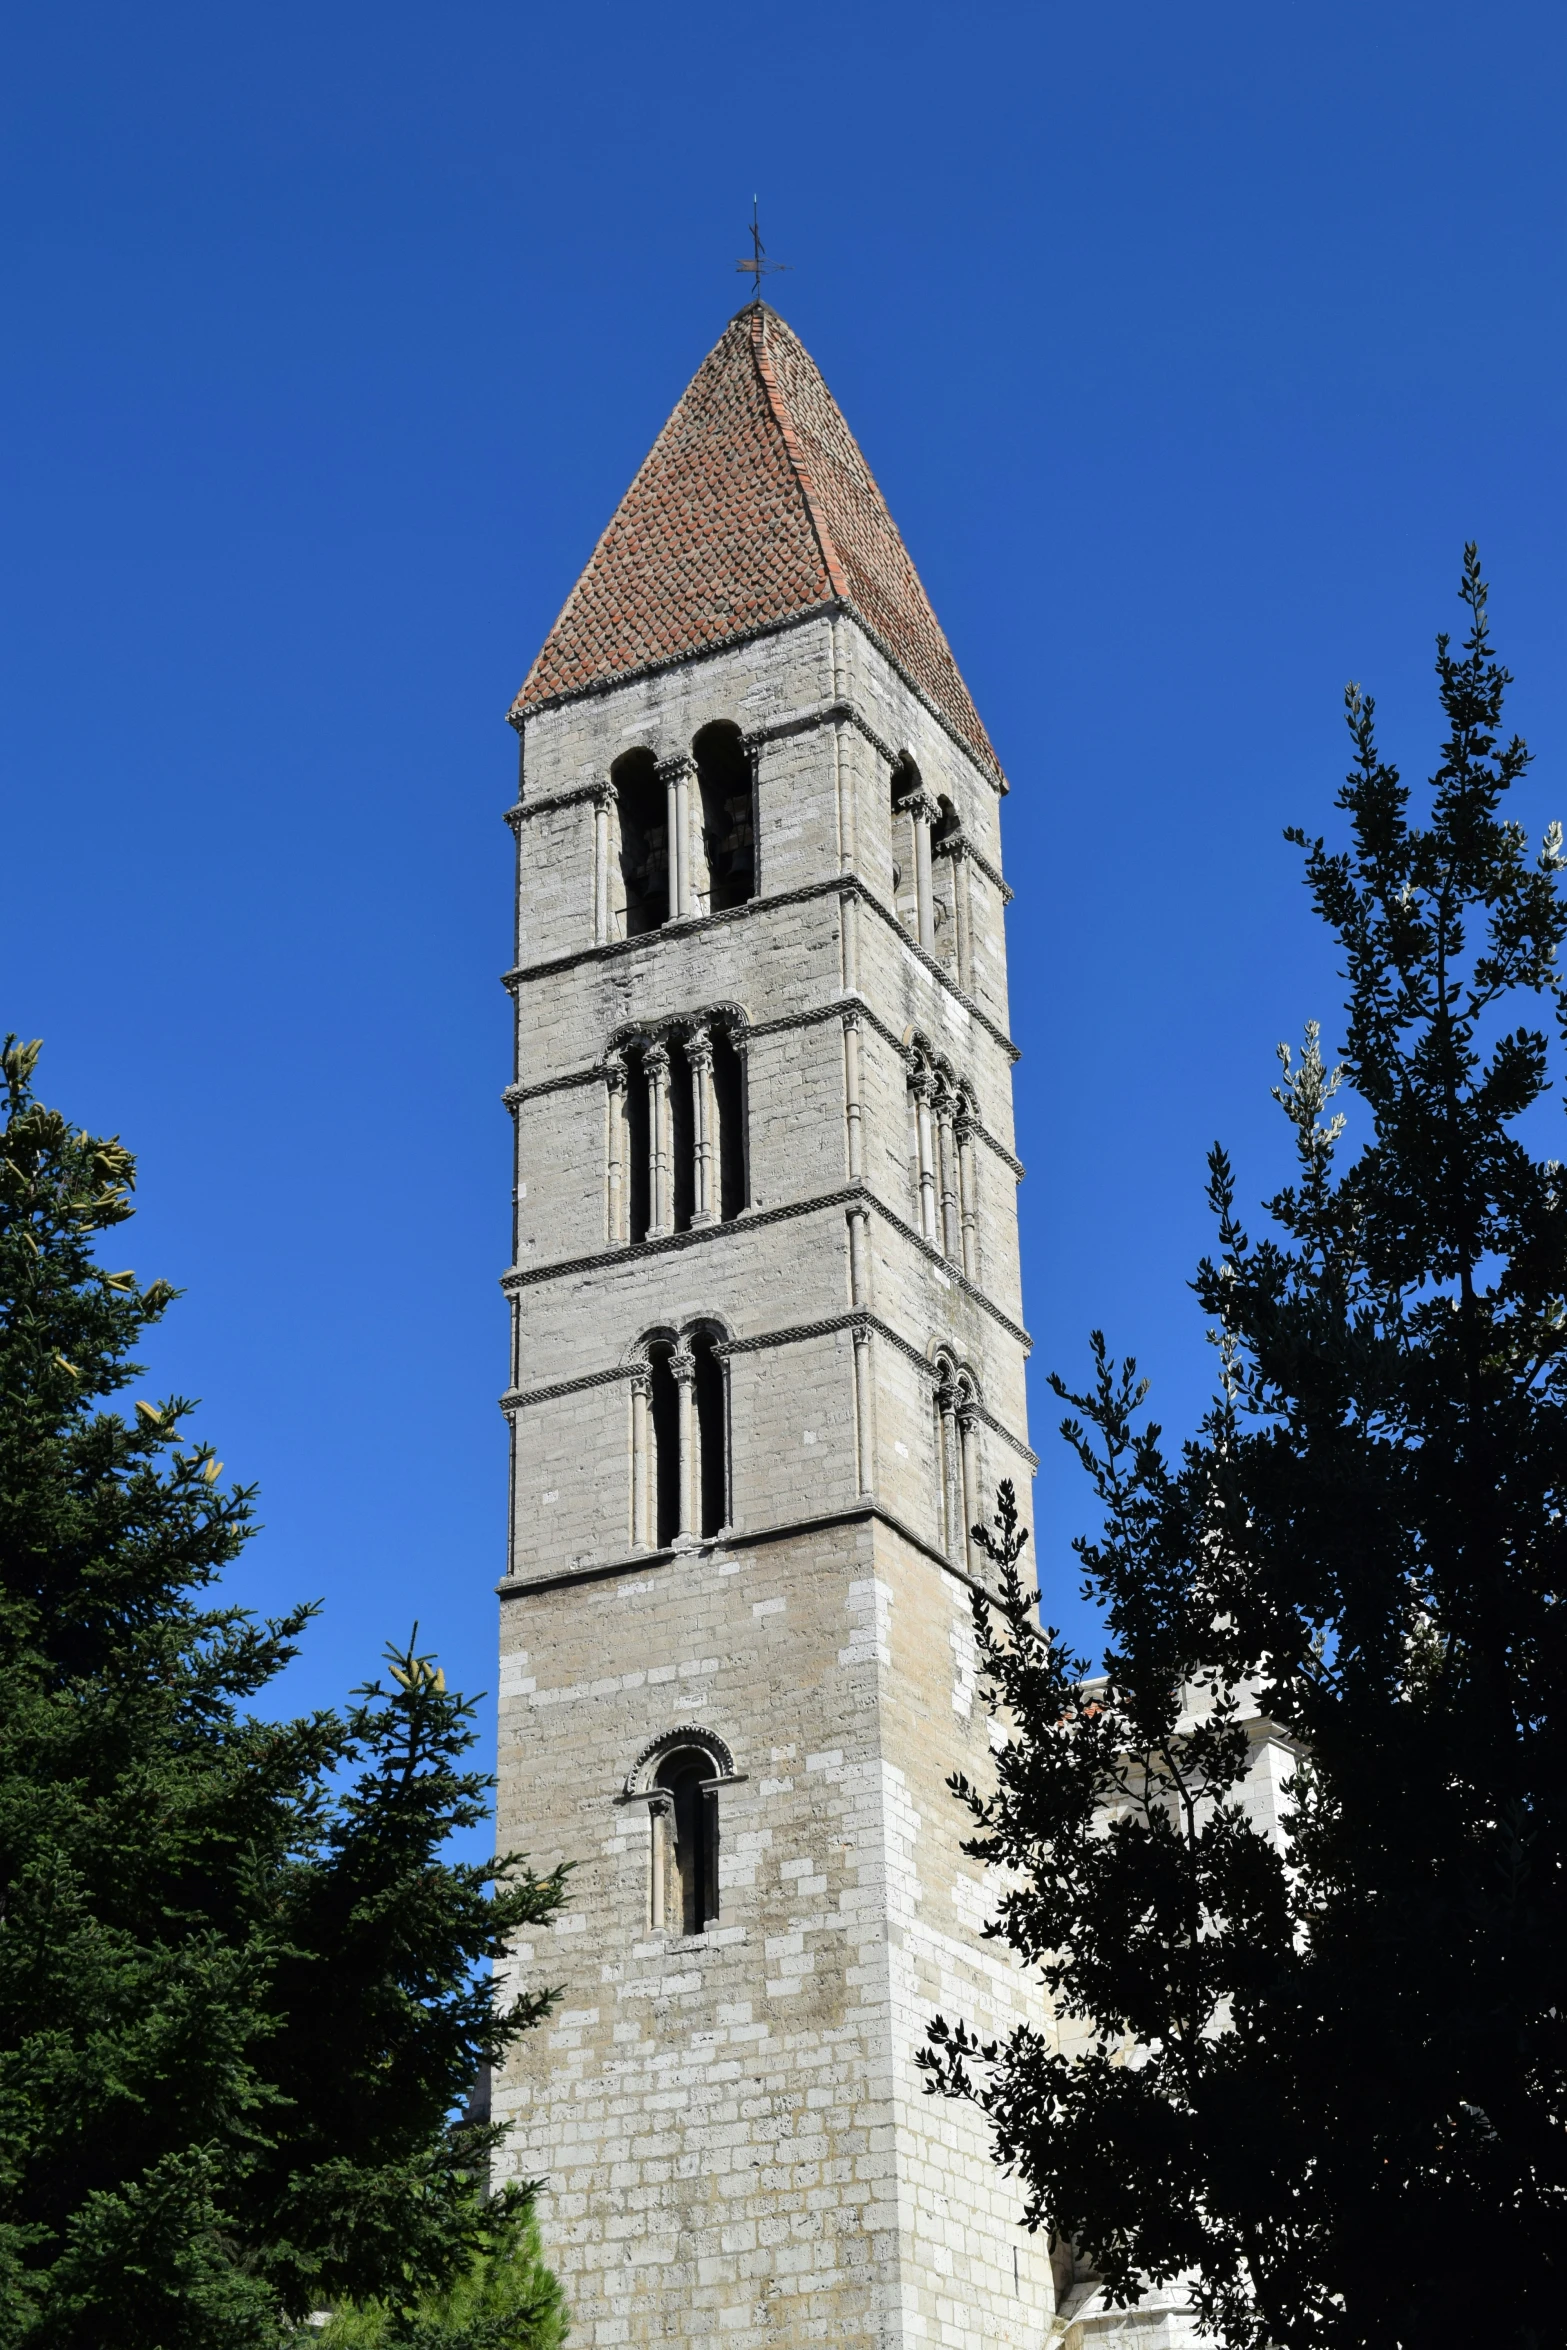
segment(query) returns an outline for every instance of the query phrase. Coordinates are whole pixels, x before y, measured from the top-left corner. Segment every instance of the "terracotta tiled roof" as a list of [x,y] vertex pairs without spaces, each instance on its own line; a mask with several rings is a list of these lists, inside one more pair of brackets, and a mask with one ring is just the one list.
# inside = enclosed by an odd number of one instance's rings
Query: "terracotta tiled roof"
[[995,754],[880,491],[821,374],[800,341],[774,311],[756,302],[733,319],[679,401],[596,548],[512,705],[515,722],[536,706],[739,637],[838,600],[854,610],[909,679],[992,773],[1000,776]]

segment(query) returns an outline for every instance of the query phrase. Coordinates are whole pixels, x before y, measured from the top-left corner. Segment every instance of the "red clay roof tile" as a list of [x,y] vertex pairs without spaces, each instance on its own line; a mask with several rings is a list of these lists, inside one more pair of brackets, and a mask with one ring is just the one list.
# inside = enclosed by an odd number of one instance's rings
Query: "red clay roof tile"
[[739,313],[703,363],[650,451],[532,666],[511,710],[514,723],[540,705],[765,628],[837,600],[852,608],[906,676],[998,780],[996,757],[880,490],[805,346],[775,312],[758,302]]

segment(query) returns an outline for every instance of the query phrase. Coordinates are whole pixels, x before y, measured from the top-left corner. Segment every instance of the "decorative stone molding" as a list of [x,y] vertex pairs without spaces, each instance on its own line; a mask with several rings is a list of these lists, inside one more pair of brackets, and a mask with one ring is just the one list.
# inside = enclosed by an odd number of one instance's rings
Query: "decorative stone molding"
[[520,1291],[551,1280],[571,1278],[591,1269],[611,1253],[622,1261],[656,1251],[719,1242],[726,1235],[861,1202],[941,1268],[946,1278],[956,1283],[999,1325],[1031,1352],[1032,1340],[1026,1329],[1011,1318],[977,1282],[952,1263],[912,1225],[860,1183],[767,1209],[748,1209],[727,1222],[661,1235],[612,1250],[607,1248],[536,1266],[514,1266],[501,1277],[502,1293],[513,1297]]
[[[874,1312],[853,1310],[838,1315],[745,1338],[714,1338],[714,1353],[722,1360],[796,1344],[844,1331],[859,1344],[872,1336],[894,1348],[923,1374],[934,1394],[940,1378],[930,1358]],[[510,1389],[498,1401],[507,1416],[604,1385],[649,1376],[646,1361],[629,1360],[610,1368],[531,1390]],[[974,1408],[979,1419],[1032,1469],[1038,1466],[1038,1458],[1029,1445],[976,1398]]]
[[731,1749],[720,1736],[698,1725],[686,1724],[662,1732],[643,1747],[627,1775],[621,1800],[632,1800],[665,1792],[652,1786],[652,1778],[665,1756],[685,1748],[696,1748],[707,1754],[716,1766],[713,1784],[742,1784],[747,1775],[736,1770]]
[[1020,1049],[975,999],[964,990],[936,956],[921,946],[859,874],[842,874],[792,890],[754,896],[742,905],[664,925],[635,937],[586,947],[528,965],[517,965],[503,975],[502,983],[513,995],[534,982],[567,972],[593,961],[639,953],[695,927],[740,921],[812,902],[829,895],[854,898],[888,928],[940,986],[995,1041],[1014,1063],[1022,1058]]

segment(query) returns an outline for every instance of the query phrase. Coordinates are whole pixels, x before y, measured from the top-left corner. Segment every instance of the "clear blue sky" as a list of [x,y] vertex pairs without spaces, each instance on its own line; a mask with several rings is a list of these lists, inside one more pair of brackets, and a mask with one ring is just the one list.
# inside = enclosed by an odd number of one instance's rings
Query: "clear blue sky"
[[1065,1538],[1085,1514],[1042,1375],[1081,1367],[1092,1324],[1144,1358],[1169,1423],[1190,1423],[1210,1367],[1186,1281],[1205,1240],[1203,1149],[1223,1134],[1255,1199],[1281,1170],[1272,1047],[1340,997],[1281,826],[1325,826],[1344,759],[1339,694],[1351,675],[1379,694],[1387,745],[1423,774],[1436,744],[1431,637],[1453,621],[1461,542],[1479,538],[1536,768],[1530,822],[1566,811],[1564,677],[1562,172],[1567,18],[1559,4],[1285,5],[630,7],[63,4],[11,14],[0,81],[3,135],[4,861],[0,1025],[46,1036],[45,1097],[139,1150],[143,1207],[121,1260],[184,1285],[152,1381],[192,1392],[231,1471],[260,1481],[266,1527],[234,1585],[263,1607],[318,1593],[328,1608],[289,1697],[327,1701],[417,1616],[459,1682],[493,1686],[494,1580],[503,1563],[505,1116],[511,693],[637,461],[745,289],[733,273],[754,189],[772,250],[795,265],[771,290],[822,366],[880,478],[1006,764],[1023,1213],[1043,1558],[1053,1615],[1077,1621]]

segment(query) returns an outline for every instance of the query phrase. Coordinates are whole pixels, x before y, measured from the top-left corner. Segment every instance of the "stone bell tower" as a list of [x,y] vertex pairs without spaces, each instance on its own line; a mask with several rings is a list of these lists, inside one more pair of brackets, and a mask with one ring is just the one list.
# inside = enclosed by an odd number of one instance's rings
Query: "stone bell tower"
[[946,1776],[984,1774],[988,1721],[975,1699],[969,1526],[1003,1476],[1029,1492],[1015,1196],[997,759],[872,475],[810,356],[775,312],[756,302],[733,319],[658,437],[530,671],[511,715],[520,735],[514,1084],[510,1558],[501,1592],[500,1843],[576,1867],[559,1930],[514,1954],[516,1981],[565,1985],[557,2013],[519,2049],[494,2094],[513,2174],[544,2181],[540,2221],[582,2345],[1036,2346],[1053,2303],[1047,2247],[1015,2226],[1020,2201],[972,2112],[925,2096],[912,2060],[938,2007],[996,2031],[1038,2011],[1031,1983],[981,1931],[989,1898]]

